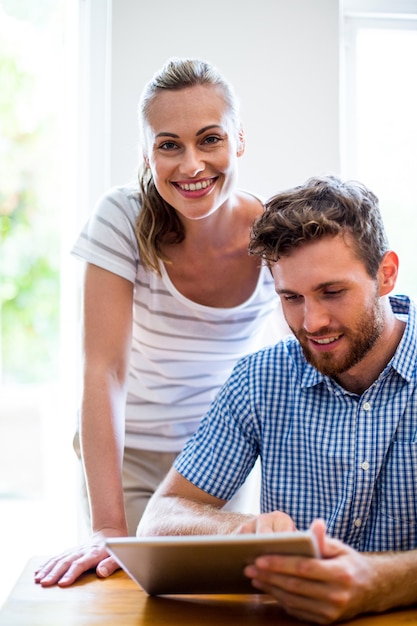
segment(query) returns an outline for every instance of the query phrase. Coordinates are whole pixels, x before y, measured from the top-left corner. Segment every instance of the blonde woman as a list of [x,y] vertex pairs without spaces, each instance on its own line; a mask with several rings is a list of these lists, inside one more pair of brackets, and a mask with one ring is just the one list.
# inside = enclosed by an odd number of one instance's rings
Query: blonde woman
[[198,425],[238,358],[276,339],[281,318],[276,316],[278,304],[270,271],[248,252],[251,223],[264,211],[258,197],[237,188],[237,165],[246,145],[234,91],[216,68],[200,60],[171,58],[146,86],[139,105],[143,147],[143,161],[137,185],[112,189],[101,199],[75,245],[73,253],[86,262],[83,315],[84,381],[79,433],[75,442],[82,460],[93,537],[85,544],[49,560],[35,575],[36,583],[68,586],[84,571],[95,566],[98,576],[110,575],[118,566],[102,546],[103,537],[133,535],[147,502]]

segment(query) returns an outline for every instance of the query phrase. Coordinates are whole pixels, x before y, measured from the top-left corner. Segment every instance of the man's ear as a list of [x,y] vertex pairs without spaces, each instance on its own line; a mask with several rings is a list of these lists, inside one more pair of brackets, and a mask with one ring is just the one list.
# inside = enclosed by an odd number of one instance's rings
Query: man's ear
[[240,157],[244,154],[246,146],[246,142],[245,135],[243,128],[240,128],[238,136],[237,156]]
[[399,262],[398,255],[394,251],[390,250],[385,253],[385,254],[381,262],[378,274],[379,280],[379,286],[380,296],[387,295],[394,289],[398,276]]

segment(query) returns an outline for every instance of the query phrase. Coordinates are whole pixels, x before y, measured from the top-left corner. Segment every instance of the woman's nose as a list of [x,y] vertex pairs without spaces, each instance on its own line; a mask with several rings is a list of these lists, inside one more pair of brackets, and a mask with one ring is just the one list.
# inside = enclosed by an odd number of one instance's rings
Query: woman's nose
[[200,153],[194,148],[186,148],[183,153],[179,169],[180,169],[181,174],[189,178],[194,178],[205,169],[205,164]]

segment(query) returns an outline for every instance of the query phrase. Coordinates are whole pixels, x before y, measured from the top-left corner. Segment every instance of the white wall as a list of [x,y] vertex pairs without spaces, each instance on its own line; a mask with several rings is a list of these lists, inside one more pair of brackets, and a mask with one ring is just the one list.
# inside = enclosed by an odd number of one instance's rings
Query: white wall
[[136,175],[138,135],[136,113],[138,100],[143,86],[169,56],[196,56],[214,63],[233,84],[241,102],[243,121],[247,137],[247,152],[241,160],[240,186],[268,196],[285,187],[302,182],[313,174],[340,171],[339,127],[339,0],[216,0],[200,5],[193,0],[153,0],[145,3],[139,0],[113,0],[109,5],[111,12],[111,67],[109,91],[111,95],[108,179],[103,180],[103,187],[122,183]]

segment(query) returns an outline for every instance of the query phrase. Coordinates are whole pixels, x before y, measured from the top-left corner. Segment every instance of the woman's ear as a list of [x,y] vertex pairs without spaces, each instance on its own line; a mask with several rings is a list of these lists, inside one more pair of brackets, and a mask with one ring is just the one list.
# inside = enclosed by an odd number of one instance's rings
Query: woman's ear
[[380,296],[386,295],[394,289],[398,276],[399,262],[398,255],[394,251],[390,250],[385,253],[385,254],[381,262],[378,274],[379,282]]
[[239,157],[240,157],[244,154],[245,150],[246,144],[245,134],[243,128],[240,128],[238,136],[237,155]]
[[147,168],[151,167],[150,166],[149,161],[149,159],[145,154],[143,158],[146,169]]

